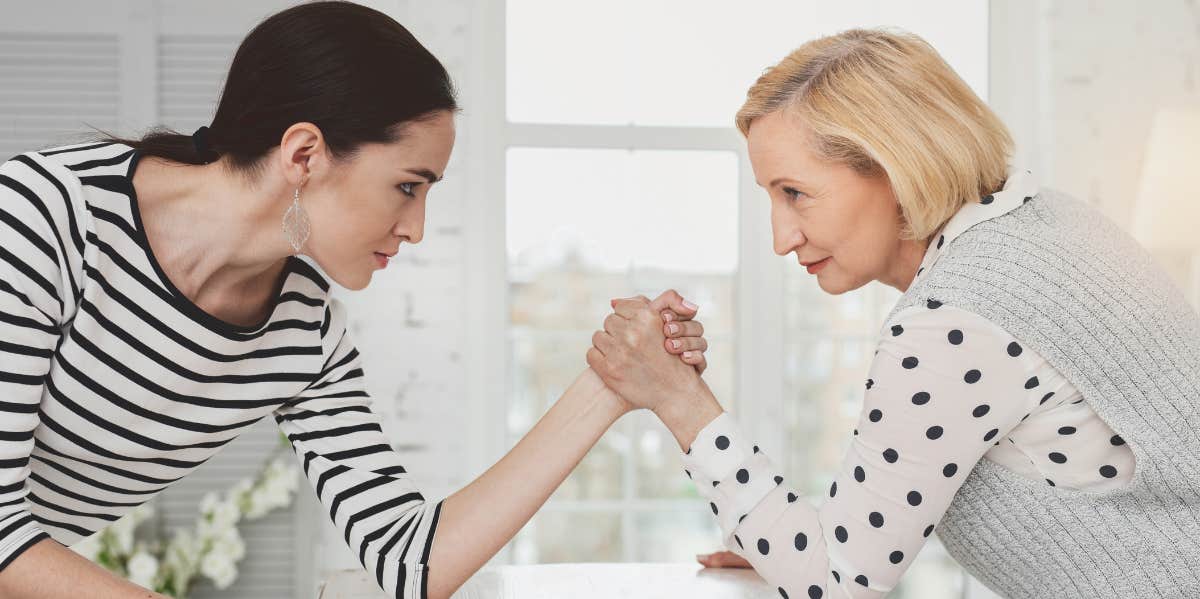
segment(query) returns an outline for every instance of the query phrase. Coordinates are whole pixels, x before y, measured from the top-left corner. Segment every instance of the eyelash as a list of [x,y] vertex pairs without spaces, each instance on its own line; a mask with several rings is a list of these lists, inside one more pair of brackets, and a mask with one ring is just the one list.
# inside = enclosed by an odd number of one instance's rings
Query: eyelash
[[805,193],[789,187],[783,187],[783,192],[788,198],[792,200],[799,200],[801,195],[807,197]]
[[410,182],[406,182],[397,185],[397,188],[403,193],[408,196],[413,197],[415,196],[414,189],[419,184]]

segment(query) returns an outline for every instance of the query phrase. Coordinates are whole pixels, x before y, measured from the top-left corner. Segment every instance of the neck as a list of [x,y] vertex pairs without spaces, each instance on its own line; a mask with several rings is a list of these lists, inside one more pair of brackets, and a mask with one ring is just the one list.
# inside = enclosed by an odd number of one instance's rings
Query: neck
[[229,171],[221,161],[202,166],[182,165],[148,157],[139,162],[133,178],[140,213],[157,260],[179,290],[194,301],[203,296],[255,295],[273,287],[292,250],[281,232],[281,220],[291,196],[285,180],[266,179],[252,186],[242,177]]
[[902,292],[906,292],[916,276],[929,244],[928,238],[924,240],[902,240],[898,241],[892,260],[883,276],[879,277],[879,281]]

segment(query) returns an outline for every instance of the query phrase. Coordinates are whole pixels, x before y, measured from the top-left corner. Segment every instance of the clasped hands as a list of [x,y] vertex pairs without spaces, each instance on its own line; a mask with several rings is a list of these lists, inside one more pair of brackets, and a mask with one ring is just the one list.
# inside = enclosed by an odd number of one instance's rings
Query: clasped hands
[[633,409],[649,409],[659,417],[686,450],[699,431],[722,411],[720,406],[700,376],[708,365],[703,353],[708,349],[702,324],[694,319],[698,308],[671,289],[653,300],[640,296],[611,300],[613,312],[604,319],[603,330],[594,332],[592,339],[593,346],[587,351],[587,362],[609,389],[622,398]]

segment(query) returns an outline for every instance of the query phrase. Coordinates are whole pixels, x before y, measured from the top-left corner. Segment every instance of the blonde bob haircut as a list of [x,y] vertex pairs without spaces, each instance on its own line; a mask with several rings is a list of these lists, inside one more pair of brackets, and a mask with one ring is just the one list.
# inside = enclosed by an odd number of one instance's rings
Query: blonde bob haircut
[[926,240],[964,204],[1001,189],[1014,145],[1005,125],[925,40],[907,32],[877,29],[854,29],[805,43],[763,74],[748,91],[746,101],[737,114],[736,125],[745,136],[755,119],[781,109],[790,110],[811,132],[812,149],[823,159],[849,166],[862,176],[887,176],[905,222],[904,238]]

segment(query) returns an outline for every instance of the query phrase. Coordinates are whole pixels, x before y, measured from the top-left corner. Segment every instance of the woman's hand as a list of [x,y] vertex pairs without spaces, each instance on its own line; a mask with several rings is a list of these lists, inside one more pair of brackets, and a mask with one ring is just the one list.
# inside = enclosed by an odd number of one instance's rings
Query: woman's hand
[[[672,323],[681,328],[686,323],[697,325],[694,321],[664,322],[665,318],[660,314],[665,302],[655,303],[643,296],[612,300],[614,312],[604,319],[604,329],[593,334],[593,346],[587,353],[587,362],[611,389],[638,408],[652,409],[669,396],[696,390],[699,379],[696,369],[670,354],[673,349],[682,355],[682,347],[678,348],[667,340],[666,332]],[[677,342],[682,346],[682,339],[670,339]]]
[[710,554],[697,556],[697,561],[705,567],[710,568],[752,568],[752,565],[746,560],[740,556],[730,551],[721,551]]
[[708,367],[705,354],[709,346],[703,336],[705,327],[698,321],[693,320],[698,312],[698,307],[680,296],[673,290],[668,290],[651,302],[651,306],[666,306],[660,310],[663,322],[663,332],[666,338],[664,346],[667,352],[679,356],[682,361],[693,366],[698,374],[702,374]]
[[679,348],[668,341],[667,334],[686,335],[703,330],[695,323],[680,326],[673,331],[661,315],[661,310],[674,301],[683,302],[676,292],[669,291],[653,302],[643,296],[613,300],[614,313],[605,318],[604,329],[593,334],[593,346],[587,353],[588,364],[610,388],[636,408],[652,409],[669,428],[683,449],[688,448],[698,432],[721,413],[721,408],[697,372],[698,368],[672,356],[672,349],[680,353],[699,351],[708,345],[702,339],[687,350],[682,337],[671,339],[680,341]]

